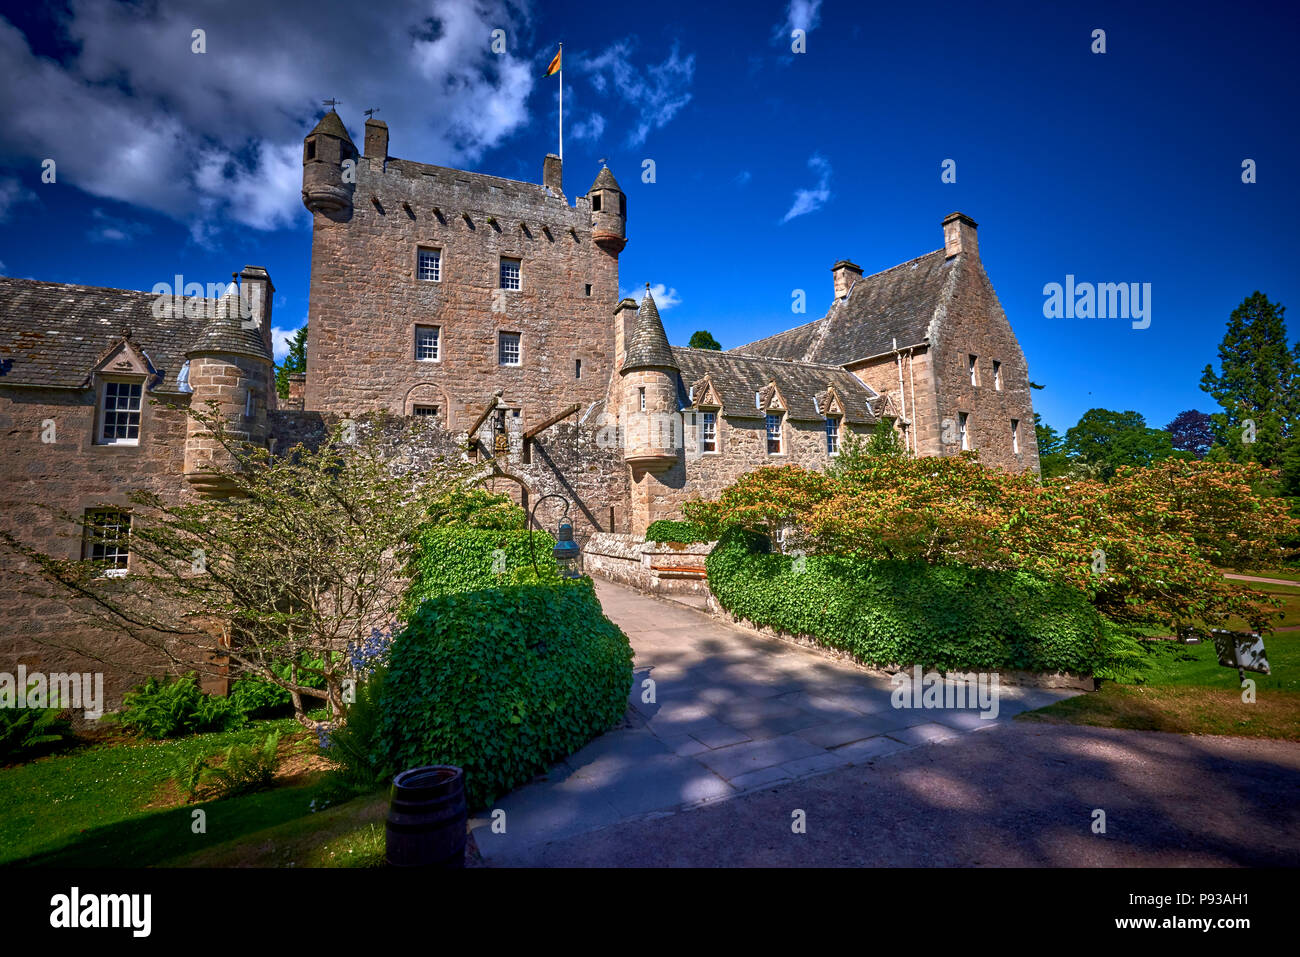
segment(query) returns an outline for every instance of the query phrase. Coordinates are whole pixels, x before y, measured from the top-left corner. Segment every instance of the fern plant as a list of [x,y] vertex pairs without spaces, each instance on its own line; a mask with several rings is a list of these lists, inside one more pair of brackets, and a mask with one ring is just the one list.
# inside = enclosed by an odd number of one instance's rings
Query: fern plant
[[218,797],[231,797],[268,789],[272,784],[281,759],[278,752],[280,736],[279,732],[272,732],[262,744],[232,745],[226,749],[222,765],[208,770],[207,779],[214,787]]
[[0,762],[8,762],[53,750],[73,735],[72,728],[66,712],[55,703],[55,707],[45,708],[20,708],[12,707],[0,708]]
[[173,766],[173,778],[187,805],[192,802],[200,787],[204,777],[209,768],[207,758],[202,755],[188,756],[182,753],[175,756]]

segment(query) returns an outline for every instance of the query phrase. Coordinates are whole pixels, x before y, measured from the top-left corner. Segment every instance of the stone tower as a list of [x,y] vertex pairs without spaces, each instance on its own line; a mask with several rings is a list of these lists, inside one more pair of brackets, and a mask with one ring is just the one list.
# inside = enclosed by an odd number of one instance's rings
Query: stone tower
[[[331,108],[304,140],[302,200],[308,210],[331,216],[350,217],[356,180],[355,171],[358,153],[339,115]],[[345,172],[345,164],[351,161],[350,169]],[[373,132],[367,128],[368,142]],[[386,148],[386,125],[383,129]]]
[[600,247],[617,256],[626,245],[626,197],[608,167],[603,166],[588,193],[592,211],[593,241]]
[[[268,413],[275,387],[272,355],[269,343],[270,305],[274,290],[264,269],[248,266],[240,276],[244,281],[243,291],[233,282],[217,305],[217,316],[207,319],[204,330],[185,354],[188,364],[188,383],[191,390],[191,408],[206,414],[214,411],[234,438],[263,446],[268,436]],[[233,460],[204,424],[191,417],[187,423],[184,462],[184,479],[202,495],[222,496],[231,490],[219,477],[204,470],[205,464],[229,470]]]
[[626,352],[619,374],[621,381],[621,419],[624,429],[624,459],[633,468],[634,481],[640,473],[663,471],[676,463],[682,442],[677,396],[678,369],[648,284],[646,292],[627,339]]

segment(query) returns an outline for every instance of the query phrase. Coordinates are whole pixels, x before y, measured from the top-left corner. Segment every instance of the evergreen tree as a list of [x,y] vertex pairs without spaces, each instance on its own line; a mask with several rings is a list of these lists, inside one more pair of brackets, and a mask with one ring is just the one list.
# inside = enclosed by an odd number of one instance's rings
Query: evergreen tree
[[707,330],[700,330],[693,333],[688,344],[690,348],[707,349],[721,351],[722,347],[714,337]]
[[1207,364],[1202,376],[1201,388],[1217,400],[1223,411],[1212,415],[1217,442],[1210,457],[1235,461],[1256,461],[1273,468],[1281,464],[1286,447],[1300,436],[1300,343],[1289,349],[1284,320],[1285,307],[1270,300],[1257,290],[1232,312],[1219,348],[1220,372]]
[[281,399],[287,399],[289,394],[288,375],[306,372],[307,325],[305,323],[295,334],[291,340],[288,353],[283,363],[276,366],[276,391]]

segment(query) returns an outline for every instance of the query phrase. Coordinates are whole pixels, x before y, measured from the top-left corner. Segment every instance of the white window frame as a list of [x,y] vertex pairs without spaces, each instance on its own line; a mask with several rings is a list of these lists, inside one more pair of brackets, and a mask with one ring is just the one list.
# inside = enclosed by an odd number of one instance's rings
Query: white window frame
[[[768,455],[785,455],[783,429],[784,415],[769,413],[765,417],[765,446]],[[771,446],[774,437],[773,430],[773,422],[776,422],[775,439],[778,449],[773,452]]]
[[[414,328],[414,357],[417,362],[440,362],[442,357],[441,350],[441,329],[440,325],[416,324]],[[433,356],[421,356],[421,333],[430,330],[433,334]]]
[[[522,366],[522,334],[518,332],[506,331],[498,331],[498,365],[508,367],[517,367]],[[511,362],[505,361],[506,353],[505,347],[508,337],[512,337],[515,344],[515,361]]]
[[968,370],[970,378],[970,384],[975,387],[979,387],[978,374],[978,355],[968,354]]
[[998,360],[993,360],[993,365],[994,387],[995,391],[1002,391],[1002,378],[1001,373],[1002,363]]
[[[416,265],[416,277],[419,282],[441,282],[441,249],[436,247],[421,246],[417,248]],[[429,276],[424,275],[424,254],[431,254],[433,258],[433,275]]]
[[[499,282],[499,288],[512,291],[522,290],[522,258],[501,256],[499,262],[498,278]],[[514,270],[513,285],[508,284],[506,272],[507,264],[514,264]]]
[[[702,411],[701,438],[701,448],[702,454],[719,454],[719,450],[717,430],[717,411]],[[710,442],[713,447],[709,448]]]
[[831,456],[837,456],[839,453],[839,434],[842,422],[842,417],[834,416],[826,416],[826,432],[827,454]]
[[[140,377],[114,377],[102,377],[99,385],[96,409],[98,421],[96,433],[96,444],[109,445],[138,446],[143,424],[144,379]],[[115,406],[113,412],[135,417],[135,437],[120,437],[107,435],[109,412],[107,405],[109,384],[133,386],[138,387],[140,394],[136,408],[119,409]],[[128,417],[127,424],[128,430],[132,422]]]
[[646,412],[646,387],[639,387],[638,391],[639,395],[639,412]]
[[[85,533],[83,548],[83,559],[89,561],[114,561],[114,566],[102,569],[101,575],[105,577],[122,577],[128,574],[130,559],[130,537],[132,521],[131,511],[124,509],[108,507],[86,509],[83,518]],[[112,526],[120,530],[118,535],[104,543],[97,543],[95,529],[102,526],[95,523],[95,516],[108,515],[118,516],[118,521]],[[96,547],[104,550],[103,554],[97,557],[95,553]],[[120,533],[125,527],[125,535]]]
[[971,450],[973,446],[970,441],[969,413],[965,412],[959,412],[959,424],[961,443],[960,448],[964,451]]
[[1011,419],[1011,428],[1012,448],[1013,454],[1020,454],[1019,433],[1019,428],[1020,420],[1016,419]]

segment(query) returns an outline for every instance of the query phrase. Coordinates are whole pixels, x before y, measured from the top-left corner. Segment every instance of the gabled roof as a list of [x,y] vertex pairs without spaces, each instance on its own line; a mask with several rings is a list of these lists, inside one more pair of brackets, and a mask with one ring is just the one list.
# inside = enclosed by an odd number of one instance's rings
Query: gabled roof
[[[11,359],[12,364],[0,383],[76,388],[82,387],[91,371],[124,339],[146,355],[152,366],[164,375],[156,388],[173,392],[187,352],[211,320],[184,316],[184,308],[175,311],[169,298],[159,316],[154,315],[158,295],[148,292],[0,277],[0,360]],[[204,316],[214,315],[218,300],[195,297],[182,300]]]
[[948,281],[962,256],[946,258],[944,250],[940,249],[876,274],[856,280],[846,297],[833,303],[824,317],[799,327],[729,350],[735,352],[840,365],[890,351],[896,339],[899,349],[926,340],[935,311],[948,295]]
[[787,415],[793,420],[818,421],[826,416],[817,408],[815,397],[833,388],[843,404],[845,421],[858,424],[871,424],[877,421],[883,398],[842,367],[826,364],[791,361],[712,350],[672,347],[672,352],[681,374],[679,405],[685,409],[692,406],[687,389],[707,378],[721,401],[724,414],[737,417],[761,418],[766,413],[756,405],[755,394],[762,393],[770,400],[773,385],[787,407]]
[[649,367],[664,368],[677,368],[662,322],[647,283],[645,295],[637,314],[633,331],[628,337],[625,359],[622,367],[623,371]]

